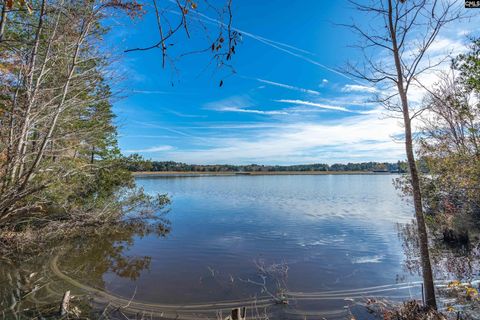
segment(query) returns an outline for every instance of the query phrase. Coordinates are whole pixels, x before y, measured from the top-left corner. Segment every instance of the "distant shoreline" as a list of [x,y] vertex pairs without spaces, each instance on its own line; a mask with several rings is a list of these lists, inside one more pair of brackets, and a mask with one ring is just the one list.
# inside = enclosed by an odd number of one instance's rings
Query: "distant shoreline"
[[382,175],[399,174],[394,172],[384,172],[362,171],[271,171],[263,172],[259,171],[251,172],[200,172],[178,171],[144,171],[140,172],[133,172],[134,177],[186,177],[209,176],[249,176],[272,175]]

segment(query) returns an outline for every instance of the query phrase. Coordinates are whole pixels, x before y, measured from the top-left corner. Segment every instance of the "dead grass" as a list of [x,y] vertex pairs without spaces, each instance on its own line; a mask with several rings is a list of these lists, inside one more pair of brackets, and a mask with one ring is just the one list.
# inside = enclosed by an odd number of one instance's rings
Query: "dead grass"
[[424,307],[421,303],[415,300],[406,301],[400,304],[394,303],[387,300],[368,299],[365,305],[369,312],[377,318],[375,319],[392,320],[471,320],[475,319],[467,313],[459,312],[452,310],[446,310],[442,312]]

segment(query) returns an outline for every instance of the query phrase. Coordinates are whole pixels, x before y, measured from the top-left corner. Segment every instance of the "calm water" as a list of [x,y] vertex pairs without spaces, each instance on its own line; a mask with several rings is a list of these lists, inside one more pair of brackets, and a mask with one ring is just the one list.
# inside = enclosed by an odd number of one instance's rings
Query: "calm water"
[[[286,274],[268,273],[266,288],[272,292],[281,287],[291,292],[304,293],[358,289],[415,280],[407,276],[402,266],[403,258],[402,244],[397,234],[397,224],[412,221],[412,208],[398,194],[392,184],[393,175],[327,175],[293,176],[224,176],[202,177],[137,177],[137,183],[149,193],[168,193],[172,201],[167,217],[170,222],[170,232],[163,237],[152,235],[130,235],[116,239],[94,239],[87,245],[78,245],[74,255],[60,260],[59,266],[66,273],[90,285],[127,298],[134,296],[135,300],[155,303],[184,304],[247,298],[264,295],[261,286],[252,282],[262,282],[258,266],[271,270],[273,265],[289,268]],[[346,303],[343,295],[337,298],[291,302],[292,309],[314,311],[341,310]],[[402,297],[408,295],[418,296],[418,287],[411,290],[361,293],[365,296],[384,295]],[[279,286],[272,280],[281,280]]]
[[288,268],[287,290],[307,292],[360,288],[394,283],[403,276],[401,243],[397,235],[396,223],[411,221],[413,209],[402,200],[392,185],[393,175],[337,175],[293,176],[250,176],[153,178],[138,178],[137,183],[150,193],[168,193],[173,201],[168,216],[173,231],[165,238],[159,239],[153,236],[136,239],[129,252],[136,255],[151,257],[150,268],[133,281],[106,274],[108,289],[129,296],[137,286],[136,297],[143,300],[173,303],[183,303],[242,298],[260,292],[260,287],[244,282],[248,279],[259,281],[256,264],[260,261],[267,265],[286,262]]

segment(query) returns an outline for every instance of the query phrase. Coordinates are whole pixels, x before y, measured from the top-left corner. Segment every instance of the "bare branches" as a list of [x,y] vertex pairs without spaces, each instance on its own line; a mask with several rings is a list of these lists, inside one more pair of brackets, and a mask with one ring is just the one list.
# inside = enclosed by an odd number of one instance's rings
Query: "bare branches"
[[280,263],[276,263],[268,265],[262,260],[255,261],[255,262],[259,279],[259,282],[251,279],[240,279],[240,281],[252,284],[260,288],[262,294],[267,294],[275,303],[280,304],[288,304],[288,301],[286,297],[287,289],[287,282],[289,266],[286,262]]
[[[155,13],[156,13],[158,29],[159,29],[160,39],[157,43],[146,47],[141,47],[129,49],[125,50],[125,52],[140,51],[144,51],[151,50],[157,48],[162,48],[162,52],[164,52],[164,58],[166,55],[166,47],[165,42],[179,31],[184,25],[184,21],[185,21],[183,17],[185,14],[183,10],[181,12],[181,17],[182,15],[181,21],[177,24],[175,28],[169,27],[169,30],[164,37],[163,28],[160,20],[160,16],[164,14],[160,12],[160,11],[157,5],[156,1],[154,1]],[[166,23],[170,26],[169,22]]]
[[162,67],[165,67],[166,48],[163,32],[162,22],[161,24],[159,9],[157,5],[157,1],[156,0],[152,0],[154,5],[157,23],[158,28],[161,41],[162,53]]
[[[364,57],[362,67],[353,64],[349,64],[349,74],[359,79],[374,83],[380,86],[386,83],[401,81],[407,94],[412,83],[420,81],[420,75],[442,64],[446,59],[431,60],[427,52],[437,38],[440,31],[445,25],[463,17],[461,6],[452,1],[430,0],[394,1],[382,0],[367,4],[350,1],[358,11],[371,13],[374,18],[367,26],[360,26],[354,23],[346,26],[358,35],[363,42],[357,45]],[[398,62],[402,70],[402,77],[398,78],[393,61],[386,58],[395,50],[400,53]]]
[[[241,34],[233,28],[232,0],[226,0],[224,8],[218,8],[210,4],[208,0],[200,0],[196,2],[192,0],[174,0],[164,1],[168,4],[161,6],[159,0],[152,0],[159,37],[158,41],[151,45],[142,47],[138,47],[125,50],[125,52],[144,51],[156,49],[160,49],[162,53],[162,67],[165,68],[166,62],[170,62],[170,66],[175,70],[174,63],[183,57],[194,54],[207,53],[211,53],[211,60],[217,68],[226,67],[233,71],[233,67],[229,63],[236,51],[236,47],[241,40]],[[195,48],[182,52],[170,52],[178,42],[188,42],[192,37],[198,38],[203,37],[202,43],[199,48]],[[209,17],[206,13],[202,13],[201,10],[205,12],[213,12],[214,18]],[[214,28],[206,27],[208,25]]]

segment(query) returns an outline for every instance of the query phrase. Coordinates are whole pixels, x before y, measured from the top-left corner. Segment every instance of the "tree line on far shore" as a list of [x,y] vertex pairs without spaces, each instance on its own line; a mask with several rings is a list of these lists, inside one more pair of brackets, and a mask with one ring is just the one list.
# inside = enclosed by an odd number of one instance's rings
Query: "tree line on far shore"
[[146,160],[137,154],[131,154],[126,160],[128,170],[135,172],[165,172],[170,171],[193,172],[291,172],[298,171],[302,172],[313,171],[335,171],[333,172],[346,171],[379,172],[386,172],[405,173],[407,169],[405,161],[399,161],[394,163],[384,162],[367,162],[342,164],[338,163],[330,165],[322,163],[290,165],[263,165],[257,164],[239,165],[221,164],[207,165],[189,164],[171,161],[160,161]]

